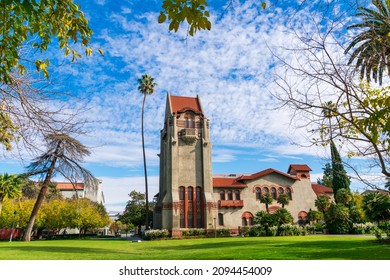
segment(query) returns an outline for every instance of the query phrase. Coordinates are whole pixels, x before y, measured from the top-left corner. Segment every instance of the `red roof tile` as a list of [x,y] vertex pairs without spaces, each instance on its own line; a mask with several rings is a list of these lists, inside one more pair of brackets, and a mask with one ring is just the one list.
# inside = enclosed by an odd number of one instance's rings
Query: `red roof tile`
[[239,178],[233,177],[220,177],[222,178],[216,177],[218,178],[213,178],[213,187],[225,187],[229,188],[230,187],[239,188],[243,188],[247,187],[247,185],[239,181],[236,180]]
[[251,175],[244,175],[239,178],[242,180],[251,180],[259,178],[273,173],[276,173],[294,180],[299,180],[298,178],[282,172],[271,168],[267,169],[253,174]]
[[322,185],[320,184],[311,184],[312,188],[316,195],[318,196],[322,194],[328,196],[333,195],[333,189]]
[[172,108],[172,112],[175,113],[181,112],[189,109],[190,110],[194,111],[196,113],[202,113],[202,111],[200,105],[198,101],[198,98],[194,97],[176,96],[170,96],[171,104]]
[[61,183],[56,183],[56,189],[60,190],[61,191],[81,190],[84,190],[84,184],[82,183],[77,183],[75,184],[63,182]]
[[308,165],[304,164],[291,164],[288,169],[287,173],[290,173],[291,169],[295,170],[296,171],[312,171],[312,170]]

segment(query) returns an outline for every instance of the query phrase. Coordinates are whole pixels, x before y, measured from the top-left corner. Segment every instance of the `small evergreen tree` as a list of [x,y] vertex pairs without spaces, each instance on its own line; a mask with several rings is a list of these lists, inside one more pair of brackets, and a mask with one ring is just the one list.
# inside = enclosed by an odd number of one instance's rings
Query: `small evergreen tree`
[[[345,170],[342,162],[341,157],[333,141],[331,141],[330,145],[331,151],[332,165],[333,177],[332,184],[334,192],[334,194],[337,194],[338,190],[343,189],[347,189],[348,191],[350,190],[349,185],[350,187],[350,180]],[[335,197],[335,201],[337,202],[337,197]]]

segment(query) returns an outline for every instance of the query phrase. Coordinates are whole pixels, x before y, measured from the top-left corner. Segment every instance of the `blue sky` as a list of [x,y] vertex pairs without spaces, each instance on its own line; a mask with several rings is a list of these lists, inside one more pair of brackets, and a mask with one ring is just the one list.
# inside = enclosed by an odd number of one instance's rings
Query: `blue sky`
[[[83,165],[93,172],[96,177],[102,179],[107,210],[123,210],[131,190],[144,191],[144,185],[141,140],[141,108],[142,96],[137,90],[137,79],[146,73],[154,77],[157,84],[154,95],[147,97],[145,113],[145,134],[150,194],[155,195],[158,189],[158,173],[159,133],[162,128],[165,102],[167,92],[173,95],[200,96],[206,115],[211,120],[211,137],[213,148],[213,174],[239,173],[254,173],[271,167],[286,172],[290,164],[304,163],[312,167],[313,181],[322,176],[322,168],[329,159],[328,148],[308,146],[308,135],[305,129],[298,129],[288,110],[280,108],[270,93],[277,90],[274,80],[274,74],[278,69],[278,62],[271,52],[277,50],[282,57],[289,59],[289,53],[282,48],[294,43],[293,30],[297,32],[314,29],[309,16],[309,9],[296,13],[286,7],[269,5],[265,12],[261,7],[261,0],[233,1],[229,7],[225,6],[226,1],[209,1],[211,13],[212,31],[198,33],[195,37],[187,37],[183,26],[178,33],[169,32],[167,24],[158,24],[157,19],[162,1],[139,1],[79,0],[94,32],[92,44],[95,49],[102,48],[105,54],[103,58],[96,53],[75,63],[68,63],[67,58],[52,74],[58,90],[67,91],[80,98],[77,104],[85,108],[80,116],[91,121],[86,127],[88,133],[79,139],[92,149],[92,154]],[[24,165],[8,153],[2,164],[3,172],[21,172]],[[53,49],[50,54],[58,59],[58,64],[64,58]],[[361,184],[353,183],[353,189],[361,188]]]

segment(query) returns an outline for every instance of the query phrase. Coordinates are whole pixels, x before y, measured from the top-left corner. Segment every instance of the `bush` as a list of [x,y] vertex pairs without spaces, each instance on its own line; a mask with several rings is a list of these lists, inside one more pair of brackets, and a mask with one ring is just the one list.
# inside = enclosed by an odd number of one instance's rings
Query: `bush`
[[377,226],[373,223],[368,222],[366,223],[354,223],[352,226],[351,232],[355,234],[373,234],[377,228]]
[[161,229],[163,230],[150,230],[144,231],[143,236],[144,239],[147,240],[152,240],[161,239],[169,237],[169,231],[165,229]]
[[301,235],[302,229],[302,227],[298,225],[283,224],[279,226],[278,231],[278,235],[281,236],[296,236]]

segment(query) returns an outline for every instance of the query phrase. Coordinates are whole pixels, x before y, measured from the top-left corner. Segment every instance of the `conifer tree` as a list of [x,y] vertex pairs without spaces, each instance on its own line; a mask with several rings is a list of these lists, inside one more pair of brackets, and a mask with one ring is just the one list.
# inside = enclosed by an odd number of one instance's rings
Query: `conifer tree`
[[333,141],[331,141],[330,146],[331,150],[332,166],[333,174],[333,178],[332,182],[334,194],[337,194],[338,190],[343,189],[347,189],[348,191],[350,190],[349,185],[350,187],[350,180],[345,170],[339,153]]

